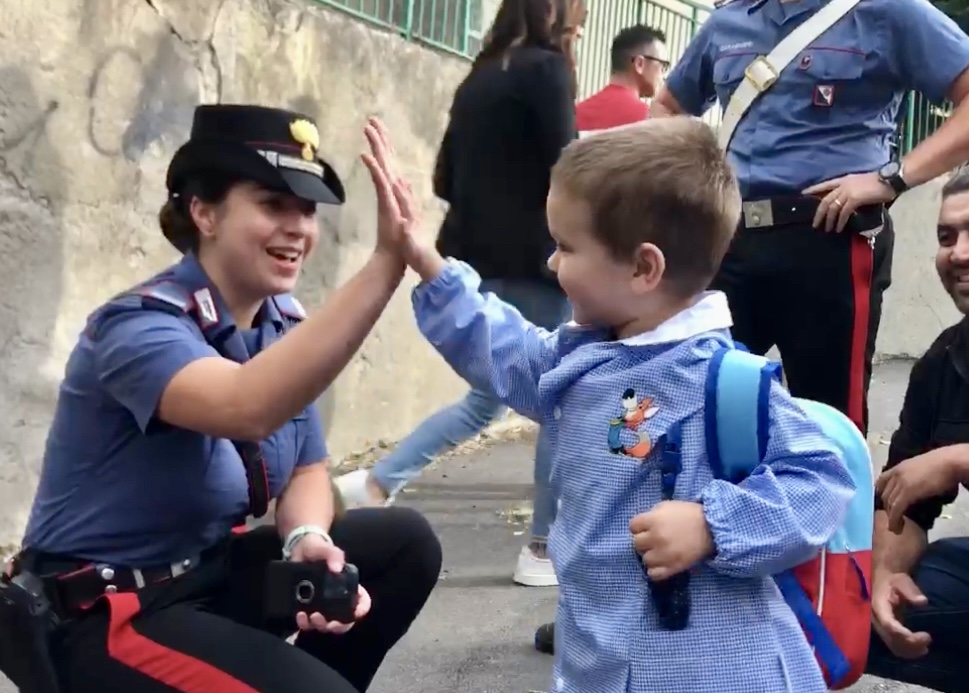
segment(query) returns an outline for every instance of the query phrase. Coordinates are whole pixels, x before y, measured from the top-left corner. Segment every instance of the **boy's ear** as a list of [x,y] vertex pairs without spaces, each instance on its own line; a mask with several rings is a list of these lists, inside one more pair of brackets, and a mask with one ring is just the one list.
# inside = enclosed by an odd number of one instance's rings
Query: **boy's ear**
[[651,243],[641,243],[634,252],[635,272],[633,282],[636,293],[647,293],[656,289],[665,275],[665,256],[657,246]]

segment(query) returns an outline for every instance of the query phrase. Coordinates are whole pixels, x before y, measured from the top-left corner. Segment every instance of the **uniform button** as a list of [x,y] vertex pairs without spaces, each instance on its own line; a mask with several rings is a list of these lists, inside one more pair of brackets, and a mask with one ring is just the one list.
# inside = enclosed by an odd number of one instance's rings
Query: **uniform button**
[[760,215],[756,213],[752,214],[752,220],[754,224],[759,224],[761,219]]
[[116,593],[118,588],[114,585],[110,584],[105,587],[105,593],[110,594]]
[[185,559],[182,563],[183,568],[187,569],[191,567],[191,559]]
[[565,683],[564,678],[559,676],[556,680],[556,690],[560,691],[564,689]]
[[558,421],[561,417],[562,413],[560,407],[556,406],[553,410],[553,418]]
[[113,569],[109,567],[106,567],[101,570],[100,575],[103,580],[108,581],[113,580],[115,573]]

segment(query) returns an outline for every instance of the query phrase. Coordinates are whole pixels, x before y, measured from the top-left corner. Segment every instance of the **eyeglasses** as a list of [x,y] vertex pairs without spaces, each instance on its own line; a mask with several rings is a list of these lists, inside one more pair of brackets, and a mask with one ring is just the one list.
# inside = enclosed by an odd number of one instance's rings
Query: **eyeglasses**
[[647,55],[639,55],[644,59],[653,62],[658,63],[664,73],[668,72],[671,66],[670,61]]

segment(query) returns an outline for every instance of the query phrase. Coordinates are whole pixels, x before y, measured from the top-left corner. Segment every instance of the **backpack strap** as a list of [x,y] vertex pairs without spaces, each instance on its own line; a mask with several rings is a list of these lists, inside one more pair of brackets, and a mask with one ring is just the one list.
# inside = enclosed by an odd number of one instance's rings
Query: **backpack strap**
[[705,422],[707,455],[714,477],[735,483],[746,477],[765,458],[770,423],[769,412],[770,383],[781,378],[781,364],[750,353],[742,345],[719,347],[710,360],[705,395]]

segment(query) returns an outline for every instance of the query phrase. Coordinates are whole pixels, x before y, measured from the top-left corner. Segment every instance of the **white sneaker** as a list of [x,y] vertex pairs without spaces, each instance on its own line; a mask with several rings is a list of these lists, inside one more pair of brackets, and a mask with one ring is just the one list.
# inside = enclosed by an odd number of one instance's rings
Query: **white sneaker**
[[557,586],[558,582],[550,559],[537,557],[528,546],[524,546],[519,556],[513,578],[514,582],[525,586],[538,587],[550,587]]
[[393,503],[391,498],[382,503],[376,502],[372,496],[368,485],[369,471],[365,469],[359,469],[340,476],[334,479],[334,485],[341,495],[347,509],[363,507],[387,506]]

